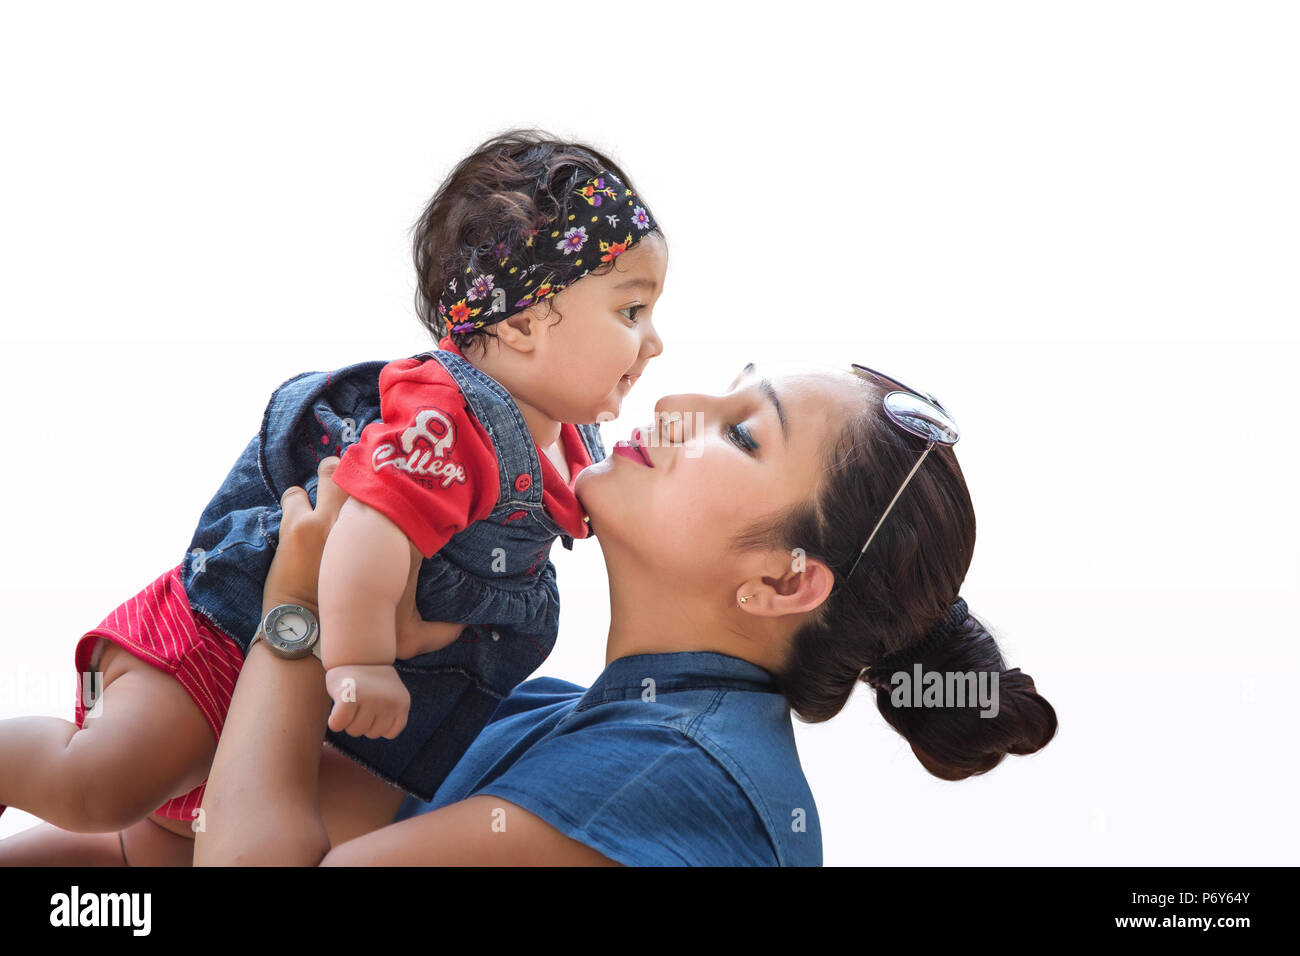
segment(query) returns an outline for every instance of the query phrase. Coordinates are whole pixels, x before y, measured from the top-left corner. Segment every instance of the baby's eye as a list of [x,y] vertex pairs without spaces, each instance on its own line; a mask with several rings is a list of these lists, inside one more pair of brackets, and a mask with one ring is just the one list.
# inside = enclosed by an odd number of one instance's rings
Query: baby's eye
[[640,305],[636,305],[625,308],[619,311],[635,325],[638,321],[636,315],[627,315],[628,312],[637,313],[644,307]]
[[742,424],[728,426],[725,430],[732,442],[750,454],[759,447],[749,430]]

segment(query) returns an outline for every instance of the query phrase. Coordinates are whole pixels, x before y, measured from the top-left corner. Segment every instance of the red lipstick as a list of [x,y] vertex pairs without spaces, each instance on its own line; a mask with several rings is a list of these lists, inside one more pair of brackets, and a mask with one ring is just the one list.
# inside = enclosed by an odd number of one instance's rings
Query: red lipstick
[[629,441],[619,440],[614,446],[613,453],[653,468],[654,465],[642,440],[640,428],[635,428]]

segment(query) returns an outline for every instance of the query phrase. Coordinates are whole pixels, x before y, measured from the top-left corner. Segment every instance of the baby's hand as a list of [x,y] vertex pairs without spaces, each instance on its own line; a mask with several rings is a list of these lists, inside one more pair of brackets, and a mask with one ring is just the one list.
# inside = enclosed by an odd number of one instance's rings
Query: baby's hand
[[326,688],[334,703],[328,722],[329,730],[345,732],[354,737],[364,736],[372,739],[383,737],[391,739],[397,737],[406,726],[410,705],[409,693],[392,664],[343,665],[328,669],[325,676]]

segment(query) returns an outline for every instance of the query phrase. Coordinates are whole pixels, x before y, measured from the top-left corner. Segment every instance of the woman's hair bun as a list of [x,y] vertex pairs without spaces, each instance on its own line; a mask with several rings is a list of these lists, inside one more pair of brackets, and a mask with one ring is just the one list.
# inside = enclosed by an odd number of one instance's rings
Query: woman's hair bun
[[962,682],[965,688],[979,688],[975,700],[942,699],[940,706],[915,706],[912,667],[903,670],[907,680],[891,684],[889,675],[873,676],[878,710],[908,743],[916,757],[930,773],[945,780],[959,780],[991,770],[1008,754],[1027,755],[1042,749],[1056,734],[1058,723],[1054,708],[1038,691],[1032,678],[1018,667],[1006,669],[993,635],[971,614],[950,640],[920,659],[923,681],[934,672],[947,688]]

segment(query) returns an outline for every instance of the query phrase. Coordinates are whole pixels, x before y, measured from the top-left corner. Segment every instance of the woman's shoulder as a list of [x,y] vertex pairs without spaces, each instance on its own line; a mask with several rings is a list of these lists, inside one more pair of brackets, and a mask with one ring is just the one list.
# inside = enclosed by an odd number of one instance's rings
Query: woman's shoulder
[[500,703],[488,723],[494,723],[517,716],[526,715],[535,719],[544,711],[553,712],[563,709],[567,711],[581,699],[586,689],[578,685],[552,677],[543,676],[526,681],[520,684]]
[[569,835],[624,863],[763,865],[821,865],[821,839],[816,807],[799,762],[787,705],[764,670],[734,658],[701,652],[680,654],[644,655],[614,661],[588,690],[550,677],[522,683],[492,718],[522,747],[506,769],[478,789],[520,804]]

